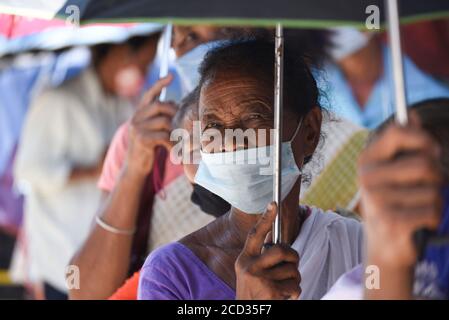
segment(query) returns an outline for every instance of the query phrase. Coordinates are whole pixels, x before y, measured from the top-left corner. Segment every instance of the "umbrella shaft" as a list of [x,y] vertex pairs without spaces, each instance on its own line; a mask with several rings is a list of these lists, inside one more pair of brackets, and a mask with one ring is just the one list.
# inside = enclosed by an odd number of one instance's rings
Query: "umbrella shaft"
[[[172,37],[172,32],[173,26],[170,22],[166,27],[163,35],[162,44],[162,54],[159,73],[159,78],[163,78],[167,76],[168,75],[169,67],[169,57],[171,45]],[[164,87],[161,92],[159,98],[160,101],[165,101],[166,99],[167,91],[166,87]]]
[[283,29],[280,23],[276,27],[275,50],[275,70],[274,115],[274,158],[274,168],[273,191],[273,200],[277,203],[278,209],[276,218],[273,227],[273,244],[281,243],[282,237],[281,200],[281,165],[282,161],[281,157],[282,139],[282,120],[283,98],[283,60],[284,48]]
[[407,110],[407,104],[405,90],[405,86],[403,66],[399,20],[398,0],[385,0],[388,14],[388,30],[391,54],[392,56],[392,64],[395,94],[396,116],[396,120],[399,125],[404,126],[408,123]]

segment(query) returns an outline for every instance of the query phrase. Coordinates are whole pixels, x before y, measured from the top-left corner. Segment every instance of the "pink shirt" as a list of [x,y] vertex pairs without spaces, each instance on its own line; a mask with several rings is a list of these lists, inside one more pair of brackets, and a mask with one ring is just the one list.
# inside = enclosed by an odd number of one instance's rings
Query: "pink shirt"
[[[120,172],[125,160],[128,144],[128,130],[129,122],[126,122],[119,127],[115,134],[107,153],[101,176],[100,177],[98,183],[98,188],[106,192],[111,192],[115,186],[117,180],[120,174]],[[170,160],[170,157],[167,157],[165,168],[165,176],[163,182],[163,187],[168,185],[178,177],[184,174],[182,165],[173,164]]]

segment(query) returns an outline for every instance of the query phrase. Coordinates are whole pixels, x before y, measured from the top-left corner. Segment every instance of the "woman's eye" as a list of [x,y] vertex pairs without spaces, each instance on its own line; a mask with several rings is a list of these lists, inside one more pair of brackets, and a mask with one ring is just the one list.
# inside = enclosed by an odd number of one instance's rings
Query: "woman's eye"
[[215,128],[219,128],[220,126],[220,124],[218,123],[208,123],[207,125],[206,123],[205,130]]
[[263,119],[262,115],[258,114],[251,114],[253,115],[249,115],[247,118],[247,120],[259,120]]
[[193,42],[197,41],[198,39],[198,37],[196,33],[190,33],[186,35],[185,41],[186,43]]
[[194,48],[199,40],[199,39],[197,34],[193,32],[189,32],[189,33],[181,35],[179,35],[173,39],[172,43],[173,49],[183,51],[183,53],[187,52]]

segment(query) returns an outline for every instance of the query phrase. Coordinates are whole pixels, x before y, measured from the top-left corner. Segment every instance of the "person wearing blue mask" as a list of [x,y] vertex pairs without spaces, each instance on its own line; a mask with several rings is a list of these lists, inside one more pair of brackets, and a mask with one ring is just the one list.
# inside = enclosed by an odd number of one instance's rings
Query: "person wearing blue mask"
[[248,40],[228,43],[208,53],[200,68],[199,101],[199,119],[202,135],[201,140],[202,158],[194,181],[231,204],[231,211],[202,228],[177,241],[161,247],[151,253],[141,271],[138,299],[318,299],[324,294],[337,278],[361,260],[361,226],[357,221],[315,208],[298,205],[302,168],[307,159],[313,155],[320,138],[322,116],[317,85],[306,63],[298,56],[296,51],[285,48],[284,100],[285,99],[282,173],[283,217],[284,232],[283,245],[270,245],[270,231],[277,211],[275,203],[271,203],[273,177],[269,168],[272,156],[270,139],[244,139],[241,144],[233,139],[223,141],[219,139],[218,149],[211,150],[211,144],[204,140],[210,130],[222,134],[227,130],[252,130],[265,133],[273,128],[273,106],[274,64],[273,43],[260,40]]
[[[388,46],[382,44],[377,33],[362,32],[350,27],[339,27],[332,30],[332,47],[329,52],[332,61],[327,64],[322,74],[326,83],[322,89],[337,115],[369,129],[375,128],[389,117],[395,111],[394,98],[391,54]],[[404,55],[404,70],[407,100],[410,105],[426,99],[449,97],[449,88],[419,69],[408,57]]]
[[[275,36],[273,28],[269,28],[217,27],[205,25],[206,26],[174,26],[172,46],[176,55],[175,68],[180,79],[182,92],[184,96],[190,92],[197,86],[200,76],[197,69],[208,51],[223,44],[227,41],[248,38],[266,39],[271,40]],[[331,49],[331,32],[324,30],[302,29],[284,29],[284,36],[287,41],[298,50],[298,54],[305,53],[305,58],[309,64],[318,66],[324,62],[328,55],[327,51]]]
[[174,63],[176,72],[180,79],[181,85],[181,90],[184,96],[191,92],[198,85],[200,76],[198,70],[203,59],[207,52],[228,40],[233,39],[253,36],[254,37],[271,37],[270,32],[266,29],[261,29],[223,27],[219,27],[206,25],[188,26],[175,26],[173,28],[173,33],[172,46],[175,53],[176,59]]

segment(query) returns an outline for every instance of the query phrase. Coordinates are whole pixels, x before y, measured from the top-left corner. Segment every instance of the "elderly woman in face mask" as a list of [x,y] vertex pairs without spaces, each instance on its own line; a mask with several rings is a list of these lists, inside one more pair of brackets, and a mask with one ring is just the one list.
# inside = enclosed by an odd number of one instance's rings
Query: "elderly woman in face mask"
[[[263,139],[248,141],[242,146],[223,142],[218,149],[210,150],[211,143],[202,142],[202,160],[195,178],[195,182],[216,194],[231,204],[231,210],[205,227],[173,243],[161,247],[149,256],[141,272],[139,291],[139,299],[261,299],[320,299],[338,277],[360,261],[361,228],[358,222],[318,209],[298,205],[301,177],[301,169],[306,159],[312,156],[319,141],[322,115],[318,102],[318,90],[314,79],[305,62],[293,52],[285,51],[285,99],[282,176],[283,244],[269,245],[271,228],[277,212],[277,205],[272,202],[272,176],[265,160],[271,161],[271,151],[270,142]],[[208,54],[201,68],[199,103],[199,118],[203,134],[211,129],[224,133],[225,129],[252,129],[258,132],[266,132],[273,127],[273,44],[260,41],[247,41],[230,44],[217,49]],[[252,158],[256,153],[266,156]],[[234,159],[245,159],[242,163]],[[235,160],[221,162],[231,158]]]
[[[100,226],[93,228],[88,239],[69,264],[78,265],[82,274],[80,290],[70,290],[71,298],[80,299],[93,298],[97,299],[109,297],[125,280],[130,270],[134,271],[140,268],[147,253],[164,244],[171,242],[204,226],[213,219],[202,211],[217,213],[215,204],[201,186],[195,186],[195,192],[192,199],[199,207],[191,202],[192,189],[184,173],[182,166],[173,164],[169,158],[165,159],[162,152],[154,153],[155,146],[172,147],[169,139],[173,116],[178,109],[172,102],[159,102],[158,98],[162,88],[169,85],[173,77],[169,76],[158,81],[145,95],[138,109],[130,121],[125,123],[117,130],[107,154],[98,186],[103,192],[104,203],[100,204],[99,217],[103,222],[111,227],[106,230]],[[174,26],[172,46],[176,54],[176,68],[181,80],[183,95],[197,86],[199,80],[198,67],[207,51],[218,44],[218,40],[245,37],[250,35],[260,37],[272,32],[265,29],[223,28],[208,26]],[[154,180],[152,174],[164,176],[162,180],[163,193],[154,189],[154,202],[148,201],[151,197],[145,188]],[[138,234],[147,234],[148,240],[133,241],[133,230]],[[140,223],[139,217],[144,217],[151,212],[151,225]],[[320,45],[312,50],[305,50],[318,56],[322,56]],[[307,34],[297,39],[296,43],[316,43],[305,39]],[[154,170],[163,164],[166,170]],[[141,248],[137,255],[135,248]],[[99,269],[103,269],[101,273],[95,272]]]

